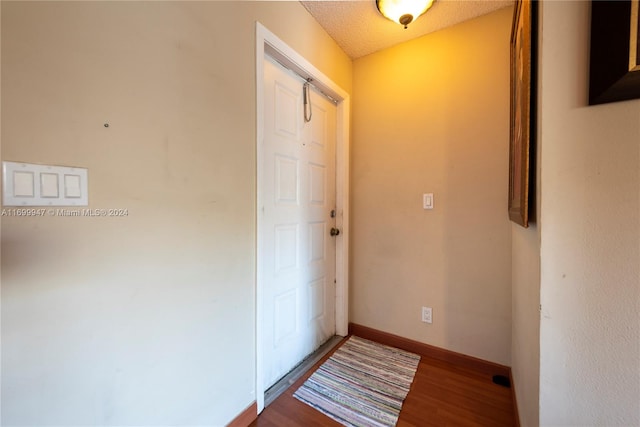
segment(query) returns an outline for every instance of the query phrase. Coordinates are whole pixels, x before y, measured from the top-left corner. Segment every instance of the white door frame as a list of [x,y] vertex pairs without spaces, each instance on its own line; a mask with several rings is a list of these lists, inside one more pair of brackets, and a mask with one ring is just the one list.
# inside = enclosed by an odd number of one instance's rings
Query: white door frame
[[279,62],[303,76],[313,79],[313,83],[317,88],[337,101],[336,176],[336,227],[342,232],[336,239],[336,334],[342,336],[348,335],[348,307],[349,207],[349,129],[350,97],[347,93],[313,65],[260,23],[256,21],[256,115],[257,119],[256,158],[256,189],[257,193],[256,210],[256,241],[257,245],[256,260],[256,400],[259,414],[264,408],[263,349],[263,326],[261,321],[263,313],[263,270],[259,256],[262,246],[260,235],[261,225],[261,211],[263,196],[261,192],[259,179],[262,175],[264,155],[262,149],[264,137],[264,62],[265,54],[269,54]]

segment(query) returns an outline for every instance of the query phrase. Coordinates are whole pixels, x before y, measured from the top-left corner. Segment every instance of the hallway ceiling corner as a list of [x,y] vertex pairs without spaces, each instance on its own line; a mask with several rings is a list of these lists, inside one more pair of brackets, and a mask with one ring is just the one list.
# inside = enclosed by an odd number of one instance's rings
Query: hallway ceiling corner
[[513,4],[513,0],[436,0],[433,6],[425,14],[409,25],[407,29],[383,17],[378,11],[374,0],[301,0],[302,4],[352,60],[395,45],[457,24],[495,11]]

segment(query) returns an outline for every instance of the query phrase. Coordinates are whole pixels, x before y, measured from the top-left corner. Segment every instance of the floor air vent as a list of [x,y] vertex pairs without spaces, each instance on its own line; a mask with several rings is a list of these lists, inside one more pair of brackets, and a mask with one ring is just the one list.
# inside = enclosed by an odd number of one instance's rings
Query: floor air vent
[[503,375],[494,375],[493,378],[493,382],[498,385],[509,388],[511,387],[511,384],[509,378]]

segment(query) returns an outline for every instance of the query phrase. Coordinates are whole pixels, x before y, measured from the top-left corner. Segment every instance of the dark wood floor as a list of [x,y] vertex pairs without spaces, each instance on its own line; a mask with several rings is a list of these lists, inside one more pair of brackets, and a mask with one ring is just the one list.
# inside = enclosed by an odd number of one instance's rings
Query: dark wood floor
[[[441,361],[422,356],[411,390],[404,403],[397,426],[400,427],[489,426],[516,426],[510,389],[493,383],[490,376],[482,374]],[[252,427],[335,426],[341,425],[326,416],[294,398],[292,393],[333,353],[329,353],[306,374],[262,412],[256,421],[251,424]]]

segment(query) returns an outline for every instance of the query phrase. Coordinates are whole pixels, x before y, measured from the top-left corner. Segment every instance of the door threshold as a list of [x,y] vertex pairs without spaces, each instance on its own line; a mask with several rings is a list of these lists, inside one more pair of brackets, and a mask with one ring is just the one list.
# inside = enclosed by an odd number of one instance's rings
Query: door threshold
[[336,347],[344,338],[336,335],[331,338],[305,359],[291,371],[282,378],[267,390],[266,389],[264,399],[266,408],[269,405],[283,393],[328,353]]

